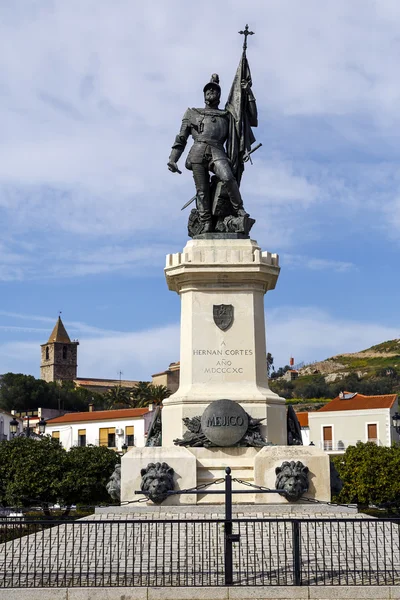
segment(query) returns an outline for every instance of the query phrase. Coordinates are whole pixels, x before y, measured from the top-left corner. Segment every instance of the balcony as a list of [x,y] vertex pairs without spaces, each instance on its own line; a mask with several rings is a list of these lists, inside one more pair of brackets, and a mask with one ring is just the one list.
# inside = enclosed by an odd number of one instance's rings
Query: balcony
[[339,454],[344,453],[349,446],[355,446],[359,442],[366,443],[366,441],[374,443],[379,446],[383,445],[379,439],[375,439],[361,440],[349,440],[327,441],[320,441],[317,446],[321,449],[329,453]]

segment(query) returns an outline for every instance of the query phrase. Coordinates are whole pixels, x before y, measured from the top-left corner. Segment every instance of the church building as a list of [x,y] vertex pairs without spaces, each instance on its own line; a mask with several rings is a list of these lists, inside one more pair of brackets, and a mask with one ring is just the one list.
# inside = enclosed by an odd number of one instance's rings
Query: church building
[[82,387],[91,391],[101,393],[105,393],[111,388],[118,386],[129,388],[133,388],[137,385],[138,381],[114,379],[85,378],[77,377],[78,353],[79,340],[71,340],[60,317],[59,316],[47,342],[41,345],[41,355],[40,378],[47,382],[64,381],[73,381],[77,387]]
[[46,344],[41,344],[41,361],[40,374],[41,378],[47,382],[62,381],[72,381],[76,379],[77,375],[77,350],[79,342],[76,340],[71,341],[62,321],[59,316],[56,324]]

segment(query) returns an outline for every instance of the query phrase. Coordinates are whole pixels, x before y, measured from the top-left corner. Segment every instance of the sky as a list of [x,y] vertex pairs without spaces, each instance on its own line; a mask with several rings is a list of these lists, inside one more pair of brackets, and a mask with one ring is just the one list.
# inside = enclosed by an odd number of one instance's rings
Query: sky
[[251,233],[265,251],[280,254],[281,272],[276,289],[266,294],[267,345],[277,367],[287,364],[291,355],[297,363],[321,360],[339,353],[358,351],[385,340],[399,338],[400,160],[400,3],[396,0],[229,0],[216,6],[215,1],[154,0],[144,3],[127,0],[0,0],[0,373],[11,371],[39,376],[40,344],[46,342],[60,311],[71,338],[79,339],[78,372],[79,377],[117,378],[146,380],[179,358],[180,298],[168,290],[163,272],[166,254],[181,251],[187,242],[187,211],[179,210],[195,191],[190,171],[172,175],[165,166],[186,107],[203,105],[202,89],[212,73],[219,73],[224,103],[240,58],[242,39],[238,32],[247,22],[256,35],[249,37],[248,56],[260,118],[255,137],[263,144],[244,173],[241,189],[247,211],[257,220]]

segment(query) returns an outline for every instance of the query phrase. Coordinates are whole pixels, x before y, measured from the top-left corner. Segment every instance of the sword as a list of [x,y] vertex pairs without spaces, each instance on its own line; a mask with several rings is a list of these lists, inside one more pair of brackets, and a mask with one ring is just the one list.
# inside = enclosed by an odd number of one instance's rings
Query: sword
[[[262,143],[260,143],[257,145],[247,153],[243,156],[243,161],[246,162],[250,160],[250,163],[253,164],[250,155],[257,150],[262,146]],[[181,211],[188,207],[190,204],[196,200],[196,195],[189,200],[189,201],[185,203],[181,209]]]
[[188,207],[191,203],[195,201],[197,196],[196,195],[192,197],[189,201],[185,203],[183,207],[182,206],[181,211]]
[[260,143],[257,145],[244,155],[243,160],[243,162],[246,162],[250,160],[250,163],[253,164],[250,155],[257,150],[262,146],[262,143]]

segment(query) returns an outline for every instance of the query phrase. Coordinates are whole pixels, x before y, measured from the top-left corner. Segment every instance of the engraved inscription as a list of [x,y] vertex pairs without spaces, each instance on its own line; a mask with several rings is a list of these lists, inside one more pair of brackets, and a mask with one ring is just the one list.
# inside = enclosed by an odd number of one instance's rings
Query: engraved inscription
[[243,417],[239,416],[218,416],[214,415],[207,420],[207,427],[222,427],[237,426],[241,427],[244,425],[244,421]]
[[203,374],[214,375],[235,374],[239,375],[244,373],[244,366],[238,362],[235,358],[249,357],[254,355],[253,349],[224,348],[222,349],[196,348],[192,350],[193,356],[200,357],[222,357],[213,364],[204,365],[202,368]]

